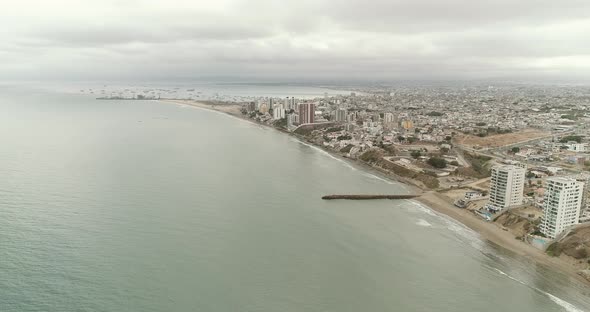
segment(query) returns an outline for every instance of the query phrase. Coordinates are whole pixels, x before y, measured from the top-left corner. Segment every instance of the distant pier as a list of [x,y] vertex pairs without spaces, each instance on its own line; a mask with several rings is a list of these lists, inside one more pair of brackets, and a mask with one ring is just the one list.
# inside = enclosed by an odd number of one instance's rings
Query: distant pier
[[327,195],[322,197],[323,200],[334,200],[338,199],[351,200],[365,200],[386,199],[394,199],[392,200],[399,199],[410,199],[415,198],[420,196],[421,195],[412,194],[410,195]]

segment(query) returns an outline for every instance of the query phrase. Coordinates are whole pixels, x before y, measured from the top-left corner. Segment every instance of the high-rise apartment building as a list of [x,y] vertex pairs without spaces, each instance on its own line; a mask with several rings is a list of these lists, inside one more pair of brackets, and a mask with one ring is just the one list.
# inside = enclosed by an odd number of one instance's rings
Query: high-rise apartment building
[[499,211],[513,206],[517,206],[523,204],[523,195],[526,169],[518,166],[508,165],[501,165],[492,168],[491,173],[489,200],[487,207],[492,210]]
[[569,227],[579,223],[580,212],[584,188],[584,183],[571,178],[561,177],[552,177],[547,179],[543,207],[544,214],[541,225],[541,232],[550,238],[555,238],[561,233]]
[[315,118],[315,104],[313,103],[302,103],[298,105],[299,117],[299,123],[302,124],[314,123]]
[[335,111],[335,121],[338,122],[346,122],[347,120],[347,110],[345,109],[339,109]]

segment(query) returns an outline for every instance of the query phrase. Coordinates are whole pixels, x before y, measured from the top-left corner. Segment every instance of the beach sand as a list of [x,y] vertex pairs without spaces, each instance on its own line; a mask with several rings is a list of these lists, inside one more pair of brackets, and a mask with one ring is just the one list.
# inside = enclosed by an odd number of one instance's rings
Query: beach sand
[[527,258],[532,262],[542,264],[555,270],[563,272],[576,279],[590,285],[590,281],[586,280],[578,274],[578,269],[570,262],[565,259],[553,257],[549,256],[542,251],[516,238],[511,232],[503,230],[500,226],[492,222],[487,222],[465,209],[461,209],[454,206],[451,199],[442,194],[438,193],[434,191],[430,191],[415,200],[438,212],[448,216],[461,223],[478,233],[483,240],[487,241]]

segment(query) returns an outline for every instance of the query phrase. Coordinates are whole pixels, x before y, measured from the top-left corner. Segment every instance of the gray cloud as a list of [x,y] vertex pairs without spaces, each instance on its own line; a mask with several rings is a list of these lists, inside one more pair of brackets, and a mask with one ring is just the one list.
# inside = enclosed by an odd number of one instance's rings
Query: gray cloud
[[464,0],[370,0],[312,0],[289,1],[261,0],[221,0],[209,2],[181,0],[171,1],[124,1],[22,0],[17,3],[0,5],[0,79],[27,79],[50,78],[79,79],[162,79],[171,77],[188,79],[216,76],[274,79],[459,79],[508,77],[529,77],[590,79],[590,41],[584,39],[590,31],[590,5],[587,1],[509,0],[484,1]]

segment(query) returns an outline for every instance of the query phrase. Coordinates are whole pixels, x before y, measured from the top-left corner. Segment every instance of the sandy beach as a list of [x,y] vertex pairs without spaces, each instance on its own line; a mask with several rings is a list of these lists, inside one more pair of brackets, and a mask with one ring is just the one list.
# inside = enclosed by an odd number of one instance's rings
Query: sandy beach
[[430,190],[415,200],[438,212],[448,216],[468,227],[478,233],[483,240],[487,241],[527,258],[532,262],[542,264],[556,270],[563,272],[576,279],[590,285],[590,281],[586,280],[578,274],[578,269],[571,263],[561,258],[549,256],[542,251],[520,240],[515,239],[515,236],[511,232],[503,230],[500,226],[492,222],[487,222],[467,210],[458,208],[453,205],[451,199],[442,194]]
[[[468,210],[458,208],[453,205],[452,199],[438,192],[421,188],[407,179],[371,166],[359,161],[345,158],[338,154],[321,146],[316,146],[338,158],[345,159],[360,167],[361,169],[385,178],[404,184],[409,193],[422,195],[415,200],[436,211],[450,217],[468,227],[479,234],[482,239],[529,259],[533,263],[541,264],[564,273],[573,278],[588,285],[590,282],[578,274],[579,269],[566,259],[549,256],[542,251],[516,238],[512,233],[504,230],[495,223],[485,221]],[[237,104],[210,104],[189,100],[163,99],[162,102],[184,105],[221,112],[258,124],[250,119],[244,117],[241,113],[241,106]],[[291,135],[298,136],[284,131],[280,131]],[[269,125],[259,124],[265,126]]]

